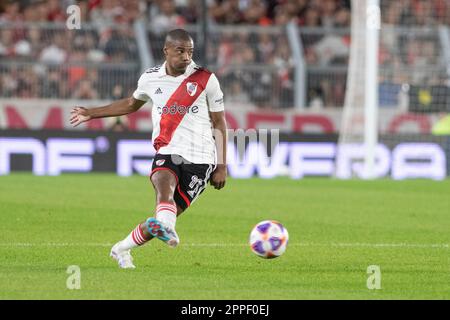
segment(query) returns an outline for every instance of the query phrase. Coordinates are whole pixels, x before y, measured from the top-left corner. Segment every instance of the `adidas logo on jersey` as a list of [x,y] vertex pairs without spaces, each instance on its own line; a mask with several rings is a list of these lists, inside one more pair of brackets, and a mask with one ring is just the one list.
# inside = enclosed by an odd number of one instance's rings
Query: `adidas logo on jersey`
[[163,93],[161,89],[159,87],[155,92],[155,94],[162,94]]

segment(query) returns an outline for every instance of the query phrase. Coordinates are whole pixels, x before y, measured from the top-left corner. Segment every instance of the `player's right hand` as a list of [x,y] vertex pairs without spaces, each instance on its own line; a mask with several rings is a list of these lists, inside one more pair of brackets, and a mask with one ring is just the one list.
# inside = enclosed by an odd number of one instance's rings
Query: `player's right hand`
[[91,117],[88,113],[88,109],[87,109],[83,107],[76,107],[71,110],[70,124],[74,126],[72,127],[77,127],[78,125],[91,119]]
[[221,165],[219,164],[216,169],[212,174],[210,181],[211,185],[215,187],[214,188],[219,190],[223,188],[225,185],[227,174],[227,169],[226,165]]

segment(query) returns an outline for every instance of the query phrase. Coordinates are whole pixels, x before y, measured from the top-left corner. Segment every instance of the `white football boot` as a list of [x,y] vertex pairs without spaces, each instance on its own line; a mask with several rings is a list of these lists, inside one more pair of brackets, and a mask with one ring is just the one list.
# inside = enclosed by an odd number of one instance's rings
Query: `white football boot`
[[114,245],[111,250],[110,255],[113,259],[117,261],[120,268],[127,269],[134,269],[136,268],[134,264],[133,263],[133,259],[130,253],[130,250],[120,250],[119,247],[121,241],[120,241]]

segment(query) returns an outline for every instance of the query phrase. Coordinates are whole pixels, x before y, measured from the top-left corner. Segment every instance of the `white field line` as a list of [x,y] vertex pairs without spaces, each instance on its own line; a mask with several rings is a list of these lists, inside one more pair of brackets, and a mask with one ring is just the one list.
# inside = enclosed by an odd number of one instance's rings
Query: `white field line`
[[[428,244],[406,243],[310,243],[304,242],[306,243],[289,243],[287,247],[347,247],[354,248],[358,247],[377,248],[429,248],[448,249],[450,248],[450,244]],[[3,242],[5,243],[0,242],[0,247],[109,247],[113,246],[113,243],[39,243]],[[179,247],[245,247],[249,245],[245,243],[181,243]]]

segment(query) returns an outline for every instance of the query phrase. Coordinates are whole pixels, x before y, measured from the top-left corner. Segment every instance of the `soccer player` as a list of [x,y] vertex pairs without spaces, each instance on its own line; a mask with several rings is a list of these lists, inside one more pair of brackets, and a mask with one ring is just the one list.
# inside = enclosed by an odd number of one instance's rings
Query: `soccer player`
[[223,189],[227,177],[226,161],[226,152],[227,138],[223,96],[218,80],[213,73],[195,64],[192,60],[194,45],[192,38],[186,30],[178,29],[169,32],[166,37],[164,47],[165,62],[161,65],[146,70],[141,76],[132,97],[116,101],[106,106],[93,108],[75,107],[71,112],[70,123],[74,126],[96,118],[122,116],[136,111],[149,100],[153,102],[152,113],[153,130],[152,139],[156,153],[152,166],[150,178],[156,193],[156,208],[154,216],[141,223],[124,239],[115,244],[111,250],[111,255],[118,263],[121,268],[135,268],[130,251],[156,237],[172,247],[179,245],[179,238],[175,230],[176,218],[189,207],[204,190],[209,181],[216,189]]

